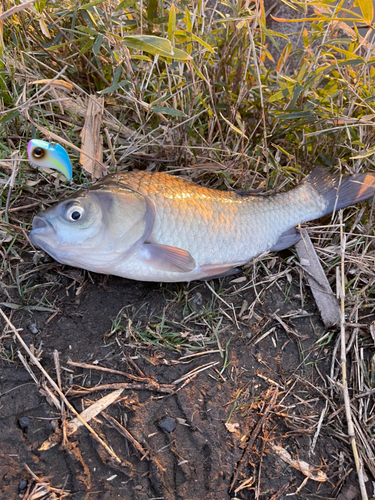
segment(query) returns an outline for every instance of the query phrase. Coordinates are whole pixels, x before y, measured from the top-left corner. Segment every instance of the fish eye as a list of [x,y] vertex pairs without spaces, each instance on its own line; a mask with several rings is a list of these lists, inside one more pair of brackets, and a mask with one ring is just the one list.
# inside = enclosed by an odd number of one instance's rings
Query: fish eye
[[79,211],[75,211],[73,212],[72,212],[70,216],[71,218],[71,219],[75,220],[79,220],[80,216],[81,218],[81,213]]
[[66,216],[68,220],[69,221],[77,222],[82,216],[84,211],[83,207],[79,204],[75,204],[71,206],[67,209]]
[[39,159],[43,157],[45,153],[45,151],[44,149],[40,147],[37,147],[33,149],[32,153],[35,158]]

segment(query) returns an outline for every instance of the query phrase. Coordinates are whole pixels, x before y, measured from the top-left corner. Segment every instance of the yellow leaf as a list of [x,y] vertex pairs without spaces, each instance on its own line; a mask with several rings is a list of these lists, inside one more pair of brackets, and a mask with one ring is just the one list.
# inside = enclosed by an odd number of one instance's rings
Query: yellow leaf
[[128,47],[138,50],[142,50],[154,55],[156,55],[182,61],[192,60],[192,57],[181,49],[173,47],[170,40],[152,35],[129,35],[122,38],[123,43]]
[[39,20],[39,25],[42,32],[44,36],[48,37],[46,38],[51,38],[49,31],[45,22],[41,17]]
[[174,3],[173,2],[170,8],[168,26],[168,35],[173,35],[174,32],[176,28],[176,11]]
[[280,72],[280,68],[284,65],[292,49],[292,45],[291,43],[287,43],[284,48],[280,57],[277,64],[276,71],[278,73]]
[[259,4],[261,15],[261,22],[263,26],[266,26],[266,15],[263,0],[259,0]]
[[360,8],[363,18],[364,22],[369,25],[371,25],[373,20],[374,15],[373,0],[358,0],[358,4]]
[[242,136],[246,139],[248,139],[248,138],[240,129],[236,127],[220,113],[220,115],[224,121],[228,124],[231,129],[237,133]]
[[[63,80],[54,80],[51,84],[52,87],[56,87],[72,91],[74,87],[72,84]],[[43,84],[43,85],[47,84],[52,81],[50,80],[52,79],[44,79],[40,80],[37,80],[31,83],[34,84]]]

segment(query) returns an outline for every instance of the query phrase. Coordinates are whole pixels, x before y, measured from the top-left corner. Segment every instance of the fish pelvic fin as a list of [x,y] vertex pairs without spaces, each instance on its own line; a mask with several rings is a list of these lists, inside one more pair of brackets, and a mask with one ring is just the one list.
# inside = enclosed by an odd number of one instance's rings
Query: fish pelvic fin
[[375,192],[375,173],[355,174],[345,178],[341,178],[337,175],[332,175],[321,167],[315,167],[311,173],[305,178],[304,183],[311,186],[323,197],[327,204],[322,216],[328,215],[335,211],[357,203],[367,199],[373,196]]

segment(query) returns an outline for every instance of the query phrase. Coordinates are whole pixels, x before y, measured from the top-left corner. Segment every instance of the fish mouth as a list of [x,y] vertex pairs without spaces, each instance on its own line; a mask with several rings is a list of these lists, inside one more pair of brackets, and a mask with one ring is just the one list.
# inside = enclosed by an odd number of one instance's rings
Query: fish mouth
[[32,244],[37,247],[44,249],[45,245],[45,238],[53,232],[54,232],[53,226],[50,223],[43,215],[39,214],[40,215],[35,216],[32,223],[32,229],[29,234],[29,238]]

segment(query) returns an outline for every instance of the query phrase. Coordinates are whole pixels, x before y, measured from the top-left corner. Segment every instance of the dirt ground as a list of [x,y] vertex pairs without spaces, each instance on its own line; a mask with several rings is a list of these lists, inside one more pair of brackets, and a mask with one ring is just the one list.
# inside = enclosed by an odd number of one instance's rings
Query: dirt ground
[[[1,297],[2,307],[28,345],[33,347],[48,375],[57,380],[53,351],[59,352],[61,388],[78,412],[117,388],[116,383],[129,383],[115,403],[89,422],[120,460],[118,464],[86,429],[81,428],[63,440],[66,425],[58,395],[54,400],[43,388],[46,382],[39,369],[29,361],[36,383],[19,360],[17,351],[28,357],[3,321],[0,382],[0,499],[38,498],[30,493],[42,487],[31,475],[26,466],[52,489],[47,498],[71,498],[77,500],[143,499],[192,500],[205,498],[214,500],[243,499],[329,498],[353,499],[358,496],[341,397],[329,388],[326,377],[331,375],[331,352],[337,337],[337,332],[316,343],[326,333],[307,285],[298,268],[289,262],[293,254],[288,251],[256,265],[256,287],[252,279],[255,267],[250,267],[243,276],[186,284],[151,284],[91,274],[60,265],[45,257],[38,261],[26,251],[13,274],[5,273]],[[69,365],[69,361],[126,372],[128,376]],[[324,417],[326,409],[332,414],[334,408],[341,415],[338,420]],[[325,475],[326,481],[312,480],[318,474]],[[306,461],[305,474],[299,471],[302,461]],[[53,446],[41,451],[44,442]],[[124,438],[124,427],[132,437]]]

